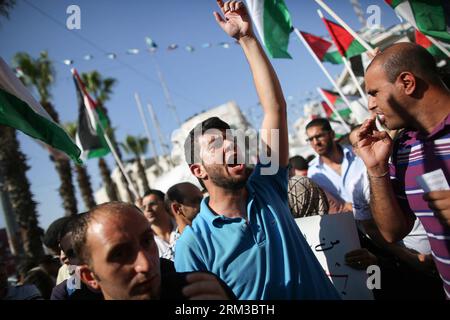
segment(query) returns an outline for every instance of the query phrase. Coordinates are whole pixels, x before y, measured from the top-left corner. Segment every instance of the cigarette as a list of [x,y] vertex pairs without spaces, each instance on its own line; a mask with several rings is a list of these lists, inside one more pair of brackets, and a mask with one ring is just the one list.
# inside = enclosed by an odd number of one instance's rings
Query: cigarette
[[376,116],[375,122],[376,126],[379,131],[387,131],[388,129],[380,120],[378,113]]

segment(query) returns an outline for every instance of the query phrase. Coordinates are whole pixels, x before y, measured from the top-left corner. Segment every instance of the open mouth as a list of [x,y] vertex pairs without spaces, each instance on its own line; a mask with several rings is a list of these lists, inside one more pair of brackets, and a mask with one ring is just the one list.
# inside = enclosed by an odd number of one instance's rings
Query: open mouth
[[228,164],[226,165],[230,168],[234,168],[237,167],[244,166],[244,164]]
[[384,114],[376,114],[376,119],[375,124],[378,130],[383,131],[388,129],[386,125],[386,119]]
[[386,121],[384,114],[377,114],[376,116],[378,120],[380,123],[380,124],[384,125],[385,123],[385,119]]
[[239,155],[236,151],[235,153],[229,155],[229,157],[227,158],[225,163],[227,167],[227,171],[231,174],[235,174],[239,175],[244,173],[245,169],[245,165],[242,157],[239,157]]
[[231,173],[236,174],[240,174],[244,171],[245,167],[245,165],[243,164],[227,164],[228,171]]

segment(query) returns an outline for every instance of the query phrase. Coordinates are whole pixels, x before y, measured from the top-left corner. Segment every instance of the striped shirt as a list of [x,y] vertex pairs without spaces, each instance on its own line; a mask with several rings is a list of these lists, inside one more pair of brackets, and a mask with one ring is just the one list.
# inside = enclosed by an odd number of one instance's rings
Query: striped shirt
[[436,266],[444,284],[444,289],[449,300],[450,296],[450,227],[441,223],[429,207],[427,202],[423,198],[424,192],[418,184],[415,178],[421,175],[438,169],[442,169],[447,180],[450,181],[450,115],[448,115],[440,125],[427,136],[417,131],[405,130],[399,135],[394,144],[394,149],[391,161],[390,171],[391,179],[395,191],[400,205],[405,213],[414,214],[421,222],[427,233],[431,247],[431,253],[434,259]]

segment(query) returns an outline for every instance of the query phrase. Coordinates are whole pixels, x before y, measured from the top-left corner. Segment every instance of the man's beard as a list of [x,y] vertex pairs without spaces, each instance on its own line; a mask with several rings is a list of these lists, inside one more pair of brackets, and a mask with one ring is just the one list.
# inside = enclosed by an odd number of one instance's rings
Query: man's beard
[[205,169],[207,172],[209,177],[214,184],[219,187],[229,190],[236,191],[241,189],[246,186],[247,178],[247,174],[239,177],[235,177],[225,176],[222,174],[223,170],[223,165],[210,165],[208,166],[204,165]]
[[[385,115],[385,119],[384,124],[389,130],[396,130],[406,128],[414,128],[417,123],[416,119],[412,115],[408,113],[408,106],[403,105],[391,92],[387,100],[387,105],[391,108],[391,113],[389,119]],[[395,115],[397,119],[401,119],[396,124],[395,118],[392,116]]]
[[331,140],[330,142],[325,145],[323,150],[319,153],[320,152],[316,152],[320,155],[318,156],[327,156],[331,155],[331,154],[333,150],[333,144]]

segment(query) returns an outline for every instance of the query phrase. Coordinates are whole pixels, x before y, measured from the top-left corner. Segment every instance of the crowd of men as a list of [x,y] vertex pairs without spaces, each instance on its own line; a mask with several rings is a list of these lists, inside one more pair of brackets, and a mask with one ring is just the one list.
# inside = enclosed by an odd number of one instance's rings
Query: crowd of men
[[[264,115],[261,129],[278,134],[261,136],[261,143],[272,163],[259,162],[251,169],[237,161],[241,152],[229,135],[230,125],[216,117],[208,118],[192,129],[185,142],[185,157],[190,170],[207,193],[206,197],[197,186],[187,182],[176,183],[165,193],[152,189],[134,204],[115,202],[100,204],[87,212],[55,221],[46,232],[45,245],[59,256],[63,264],[49,256],[26,273],[22,286],[10,287],[5,279],[4,265],[0,265],[0,297],[10,299],[32,299],[41,298],[58,300],[99,299],[244,299],[256,300],[277,299],[340,299],[338,292],[324,271],[293,218],[353,212],[362,248],[347,253],[344,260],[353,269],[364,270],[371,265],[379,265],[382,271],[381,289],[373,289],[375,299],[445,299],[450,297],[450,190],[425,192],[415,178],[441,168],[445,181],[450,179],[450,92],[439,77],[434,58],[422,47],[409,43],[396,44],[377,54],[366,71],[365,84],[372,116],[349,134],[349,145],[338,142],[328,120],[315,118],[306,127],[306,137],[317,155],[310,162],[299,156],[289,159],[286,103],[276,74],[254,34],[247,10],[240,1],[219,2],[221,14],[213,13],[219,26],[239,43],[249,64]],[[266,169],[276,161],[278,165],[275,173],[268,174]],[[377,129],[378,121],[386,130]]]

